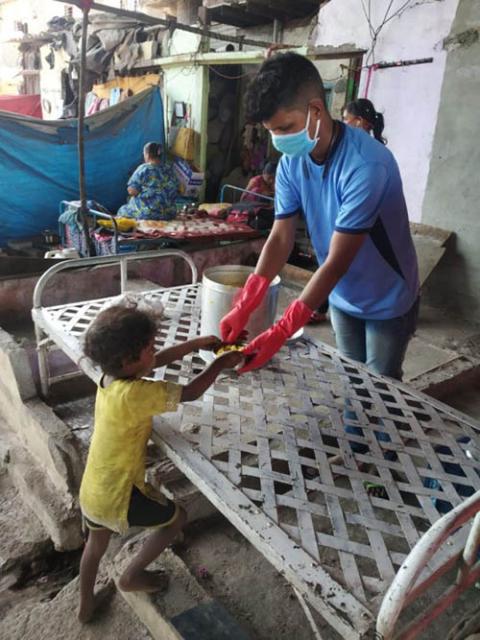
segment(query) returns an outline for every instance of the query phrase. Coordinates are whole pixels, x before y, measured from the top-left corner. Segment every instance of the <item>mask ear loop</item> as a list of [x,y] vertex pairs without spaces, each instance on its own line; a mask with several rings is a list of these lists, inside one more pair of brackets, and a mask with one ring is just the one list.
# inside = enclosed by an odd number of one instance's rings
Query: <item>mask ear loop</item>
[[320,118],[317,122],[315,133],[313,137],[314,138],[310,137],[308,130],[310,122],[310,109],[308,112],[305,128],[308,137],[310,141],[314,141],[317,142],[318,140],[318,136],[321,123],[321,122]]

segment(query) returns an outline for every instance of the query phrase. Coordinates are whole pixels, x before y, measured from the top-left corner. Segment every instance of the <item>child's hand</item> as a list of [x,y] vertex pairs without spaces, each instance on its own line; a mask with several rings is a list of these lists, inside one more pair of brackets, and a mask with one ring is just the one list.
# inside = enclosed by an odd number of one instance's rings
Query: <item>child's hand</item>
[[197,339],[197,344],[199,349],[210,350],[214,351],[220,348],[223,343],[219,338],[213,335],[208,336],[202,336]]
[[225,353],[217,358],[216,362],[220,362],[222,369],[232,369],[236,367],[244,361],[245,357],[241,351],[230,351]]

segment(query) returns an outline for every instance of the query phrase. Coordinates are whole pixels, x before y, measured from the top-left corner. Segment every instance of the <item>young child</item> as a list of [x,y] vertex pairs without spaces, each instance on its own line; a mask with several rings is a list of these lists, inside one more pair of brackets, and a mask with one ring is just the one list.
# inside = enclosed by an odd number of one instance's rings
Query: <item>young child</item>
[[163,350],[156,355],[154,341],[157,329],[154,319],[147,313],[123,306],[112,306],[101,313],[86,332],[85,355],[100,366],[103,372],[97,391],[95,411],[95,425],[80,491],[80,505],[89,534],[80,565],[80,605],[78,616],[81,622],[88,622],[94,613],[96,603],[94,587],[100,561],[108,546],[112,532],[124,533],[129,527],[148,527],[154,530],[121,576],[118,584],[123,591],[155,591],[165,587],[165,578],[157,573],[146,571],[146,567],[171,543],[183,527],[186,517],[185,512],[173,502],[158,494],[154,496],[153,489],[145,484],[145,452],[152,428],[152,417],[163,412],[175,411],[179,403],[192,401],[200,397],[215,380],[222,370],[234,367],[244,360],[240,352],[229,352],[221,356],[185,386],[168,382],[142,379],[154,368],[173,362],[198,349],[213,349],[221,344],[215,336],[200,337]]

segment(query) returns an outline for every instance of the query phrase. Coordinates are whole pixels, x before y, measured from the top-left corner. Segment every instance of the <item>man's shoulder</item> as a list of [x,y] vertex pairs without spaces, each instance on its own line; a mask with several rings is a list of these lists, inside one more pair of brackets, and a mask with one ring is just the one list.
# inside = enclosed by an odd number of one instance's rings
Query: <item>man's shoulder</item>
[[362,130],[346,126],[344,136],[343,159],[353,168],[362,166],[367,163],[376,164],[383,164],[388,168],[392,163],[395,163],[392,152],[384,145]]

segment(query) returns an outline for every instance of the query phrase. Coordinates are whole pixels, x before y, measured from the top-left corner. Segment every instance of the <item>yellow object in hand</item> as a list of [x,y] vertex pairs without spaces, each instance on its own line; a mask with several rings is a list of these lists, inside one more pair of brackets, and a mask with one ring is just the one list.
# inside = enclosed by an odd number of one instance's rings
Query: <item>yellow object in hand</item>
[[235,344],[223,344],[215,353],[216,356],[220,356],[226,353],[234,351],[239,351],[239,352],[243,351],[243,346]]

